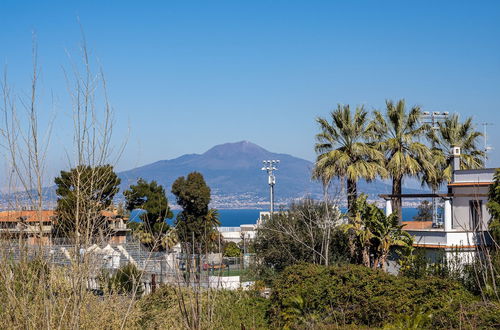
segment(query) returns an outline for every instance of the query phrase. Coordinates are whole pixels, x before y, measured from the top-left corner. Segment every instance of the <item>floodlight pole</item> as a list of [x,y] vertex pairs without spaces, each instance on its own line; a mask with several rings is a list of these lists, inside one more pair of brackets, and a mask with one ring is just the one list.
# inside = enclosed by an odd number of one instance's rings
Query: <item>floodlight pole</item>
[[277,160],[264,160],[263,163],[262,171],[266,171],[268,174],[268,183],[270,187],[270,217],[271,219],[274,211],[274,186],[276,182],[275,176],[274,175],[274,171],[277,170],[277,164],[281,161]]
[[[437,125],[438,121],[440,120],[444,120],[448,117],[449,113],[447,112],[424,112],[422,116],[424,120],[424,123],[430,124],[432,130],[436,130],[440,128]],[[437,223],[437,205],[436,198],[432,196],[432,219],[433,223]],[[432,188],[432,193],[436,195],[436,190],[434,186]],[[432,148],[434,149],[435,147],[435,143],[433,139],[432,144]]]

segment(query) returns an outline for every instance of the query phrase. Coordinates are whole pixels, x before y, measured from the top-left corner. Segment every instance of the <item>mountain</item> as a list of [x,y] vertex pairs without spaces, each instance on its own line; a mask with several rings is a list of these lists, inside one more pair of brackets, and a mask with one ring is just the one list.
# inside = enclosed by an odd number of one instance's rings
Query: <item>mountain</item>
[[[148,180],[155,180],[164,186],[166,191],[170,193],[172,183],[180,176],[184,176],[193,171],[202,173],[207,183],[211,187],[214,205],[220,207],[255,207],[268,201],[269,188],[267,182],[267,173],[261,170],[262,166],[262,160],[273,159],[280,159],[278,169],[275,173],[276,179],[276,201],[284,203],[293,199],[309,195],[319,198],[322,194],[321,184],[311,181],[312,162],[286,154],[274,153],[248,141],[222,144],[214,147],[202,154],[189,154],[170,160],[162,160],[117,174],[122,180],[121,191],[127,189],[130,184],[134,184],[139,177]],[[380,193],[387,193],[391,191],[390,186],[377,180],[371,183],[360,182],[358,191],[365,192],[374,197]],[[333,186],[333,190],[339,190],[338,180]],[[173,197],[169,196],[171,202]]]

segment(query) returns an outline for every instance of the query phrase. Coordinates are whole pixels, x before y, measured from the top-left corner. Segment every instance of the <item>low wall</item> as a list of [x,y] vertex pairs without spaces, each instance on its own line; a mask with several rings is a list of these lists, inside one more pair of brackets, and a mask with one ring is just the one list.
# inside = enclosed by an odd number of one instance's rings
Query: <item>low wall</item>
[[209,276],[209,283],[208,283],[210,288],[219,288],[233,290],[239,289],[241,287],[240,280],[240,276]]

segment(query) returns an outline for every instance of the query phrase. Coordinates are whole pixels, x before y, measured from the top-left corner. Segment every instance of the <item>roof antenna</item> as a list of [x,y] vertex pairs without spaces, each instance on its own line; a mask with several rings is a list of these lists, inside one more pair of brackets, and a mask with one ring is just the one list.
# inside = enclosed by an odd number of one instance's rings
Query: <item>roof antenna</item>
[[487,161],[488,157],[487,155],[489,151],[493,149],[491,146],[488,146],[487,141],[487,126],[491,126],[494,124],[485,122],[483,124],[482,122],[483,128],[484,146],[484,168],[487,168]]

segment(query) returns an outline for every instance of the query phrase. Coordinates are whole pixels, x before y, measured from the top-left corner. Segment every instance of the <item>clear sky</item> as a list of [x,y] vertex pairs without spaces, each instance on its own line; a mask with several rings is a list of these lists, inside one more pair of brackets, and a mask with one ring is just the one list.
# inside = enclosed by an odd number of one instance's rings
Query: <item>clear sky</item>
[[64,151],[71,147],[71,130],[63,68],[69,65],[68,53],[75,54],[80,41],[79,18],[93,55],[98,58],[106,73],[111,101],[115,111],[116,130],[115,143],[119,143],[131,126],[126,152],[116,167],[121,170],[163,159],[173,158],[186,153],[201,153],[216,144],[247,139],[275,152],[282,152],[313,160],[314,136],[317,130],[314,117],[326,115],[338,103],[355,105],[364,104],[368,109],[382,108],[386,99],[405,98],[409,105],[418,104],[425,110],[457,112],[463,117],[472,116],[478,125],[483,122],[495,123],[489,129],[490,142],[495,148],[489,165],[500,167],[500,1],[162,1],[20,1],[2,0],[0,4],[0,63],[5,65],[15,88],[27,92],[31,57],[31,31],[37,32],[43,98],[53,100],[43,115],[56,114],[50,156],[51,170],[65,165]]

